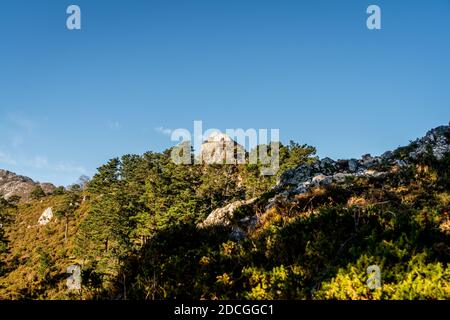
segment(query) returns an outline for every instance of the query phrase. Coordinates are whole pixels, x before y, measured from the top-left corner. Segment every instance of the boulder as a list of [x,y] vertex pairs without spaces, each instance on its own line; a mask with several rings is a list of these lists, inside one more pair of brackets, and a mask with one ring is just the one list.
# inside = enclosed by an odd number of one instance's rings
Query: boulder
[[322,186],[331,184],[333,181],[333,180],[331,176],[327,176],[323,174],[319,174],[312,178],[311,184],[314,186]]
[[348,168],[350,172],[357,172],[358,168],[358,163],[356,159],[352,159],[348,160]]
[[80,290],[81,288],[81,267],[78,265],[72,265],[67,268],[67,274],[71,276],[67,277],[66,284],[68,290]]
[[204,228],[212,226],[226,226],[230,225],[232,220],[234,216],[235,211],[242,206],[252,204],[257,198],[244,201],[237,201],[227,205],[225,207],[219,208],[213,211],[209,215],[202,223],[198,224],[198,228]]
[[43,212],[38,221],[38,224],[42,226],[45,225],[46,225],[52,220],[53,216],[53,212],[51,207],[49,208],[48,208]]

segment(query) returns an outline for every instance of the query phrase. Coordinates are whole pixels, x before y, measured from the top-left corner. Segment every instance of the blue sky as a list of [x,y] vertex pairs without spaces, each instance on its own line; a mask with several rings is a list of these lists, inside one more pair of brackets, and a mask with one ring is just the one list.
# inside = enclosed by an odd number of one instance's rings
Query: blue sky
[[[279,128],[282,142],[292,140],[317,146],[320,155],[335,158],[359,157],[363,153],[379,154],[423,135],[429,128],[448,123],[450,117],[450,0],[418,1],[371,1],[351,0],[341,1],[192,0],[106,1],[4,0],[0,12],[0,167],[43,181],[66,185],[73,182],[82,174],[92,175],[96,168],[111,158],[125,154],[164,150],[172,145],[166,129],[184,128],[192,129],[194,120],[202,120],[205,128]],[[82,12],[82,31],[66,30],[66,7],[71,4],[80,5]],[[372,32],[366,28],[366,8],[371,4],[380,5],[382,12],[382,30]]]

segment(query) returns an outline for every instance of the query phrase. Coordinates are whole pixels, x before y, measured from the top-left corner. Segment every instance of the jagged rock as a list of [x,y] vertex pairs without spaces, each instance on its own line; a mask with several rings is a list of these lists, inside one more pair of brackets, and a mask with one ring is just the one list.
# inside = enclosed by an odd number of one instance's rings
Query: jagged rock
[[337,167],[337,163],[333,160],[327,157],[317,162],[319,163],[320,171],[324,173],[331,173],[335,171]]
[[363,172],[363,175],[367,177],[377,178],[381,178],[387,175],[386,174],[385,172],[378,172],[374,170],[367,170]]
[[56,188],[53,184],[49,183],[40,183],[40,185],[43,190],[46,194],[51,194]]
[[409,157],[414,160],[416,160],[430,151],[434,157],[438,160],[442,160],[446,154],[450,152],[450,146],[449,142],[450,136],[450,126],[441,126],[431,130],[422,138],[415,140],[412,145],[415,146],[415,149],[409,153]]
[[52,220],[53,216],[53,212],[51,207],[49,208],[48,208],[43,212],[38,221],[38,224],[42,226],[45,225],[46,225]]
[[[294,189],[293,193],[296,194],[300,194],[305,193],[310,189],[311,183],[312,182],[306,181],[298,184],[296,189]],[[287,193],[283,193],[282,195],[286,196],[286,197],[290,195]]]
[[219,208],[211,212],[211,213],[203,222],[198,225],[199,228],[203,228],[211,226],[226,226],[230,225],[232,220],[234,216],[235,211],[242,206],[251,204],[257,199],[252,199],[244,201],[237,201],[230,204],[222,208]]
[[13,196],[18,196],[25,200],[29,199],[29,196],[36,186],[40,185],[43,189],[45,193],[51,193],[56,187],[52,184],[48,183],[44,183],[40,184],[27,177],[18,175],[9,171],[4,170],[0,169],[0,195],[7,199],[11,198]]
[[381,163],[381,158],[377,157],[373,157],[369,154],[367,154],[362,157],[362,166],[366,168],[369,168],[374,166],[380,163]]
[[357,172],[358,168],[358,163],[356,159],[352,159],[348,160],[348,167],[350,172]]
[[385,160],[390,160],[394,157],[394,153],[391,151],[387,151],[381,155],[381,158]]
[[239,241],[243,240],[246,236],[246,234],[241,228],[237,227],[233,227],[231,233],[230,232],[230,237],[232,240]]
[[303,182],[307,180],[311,177],[311,167],[307,165],[302,165],[294,169],[288,170],[281,175],[279,181],[278,180],[278,185],[298,185]]
[[323,174],[319,174],[312,178],[311,185],[316,186],[322,186],[331,184],[333,181],[332,177],[331,176],[327,176]]
[[407,165],[407,163],[403,160],[395,160],[395,164],[400,167],[406,167]]
[[81,288],[81,267],[78,265],[72,265],[67,268],[67,274],[71,276],[67,277],[66,284],[68,290],[80,290]]
[[333,181],[338,182],[336,183],[341,183],[345,182],[347,178],[353,176],[352,174],[344,173],[339,172],[332,176]]
[[201,149],[199,157],[201,163],[210,164],[241,164],[245,163],[246,157],[246,152],[244,147],[240,145],[232,139],[227,135],[219,132],[214,132],[205,140],[201,146]]

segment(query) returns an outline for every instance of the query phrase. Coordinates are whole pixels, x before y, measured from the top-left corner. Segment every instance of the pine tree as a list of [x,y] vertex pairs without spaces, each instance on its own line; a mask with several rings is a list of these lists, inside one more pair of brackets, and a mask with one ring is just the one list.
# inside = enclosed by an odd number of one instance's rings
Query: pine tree
[[69,220],[74,217],[76,211],[79,206],[81,201],[81,197],[79,191],[74,189],[68,191],[64,194],[64,198],[61,204],[56,207],[55,212],[55,216],[61,219],[63,218],[65,221],[65,229],[64,236],[65,242],[67,242],[68,234]]
[[45,192],[44,191],[40,185],[37,185],[32,191],[30,195],[32,199],[37,200],[46,196]]

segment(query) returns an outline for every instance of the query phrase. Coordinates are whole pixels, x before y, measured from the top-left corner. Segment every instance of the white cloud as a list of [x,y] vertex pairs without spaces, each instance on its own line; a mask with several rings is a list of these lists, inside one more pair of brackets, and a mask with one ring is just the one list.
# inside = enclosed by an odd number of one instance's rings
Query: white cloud
[[10,144],[15,148],[19,147],[24,143],[26,139],[32,137],[37,126],[37,124],[33,121],[21,113],[9,113],[5,118],[9,124],[10,130]]
[[46,157],[36,156],[36,157],[24,161],[24,165],[37,169],[43,169],[56,172],[86,174],[87,170],[83,167],[67,163],[55,163],[57,164],[50,163]]
[[83,167],[65,163],[60,163],[53,167],[53,171],[54,170],[58,172],[75,173],[76,173],[84,175],[87,174],[87,170]]
[[31,133],[34,129],[36,125],[33,121],[27,118],[23,115],[18,113],[8,114],[8,120],[13,124],[19,128],[27,132],[27,133]]
[[23,161],[25,166],[31,167],[37,169],[44,169],[49,167],[48,161],[47,158],[38,156],[35,157],[31,159],[27,159]]
[[165,128],[161,126],[159,127],[154,128],[156,132],[157,132],[164,135],[170,136],[172,134],[172,130],[167,128]]
[[0,151],[0,164],[4,164],[12,166],[22,167],[26,167],[41,170],[45,170],[58,173],[74,174],[85,175],[88,171],[82,166],[76,165],[68,163],[53,163],[49,162],[47,158],[41,156],[37,156],[33,158],[25,159],[15,159],[9,154]]
[[13,159],[10,155],[2,152],[0,152],[0,163],[6,164],[9,165],[15,166],[17,165],[17,161]]

